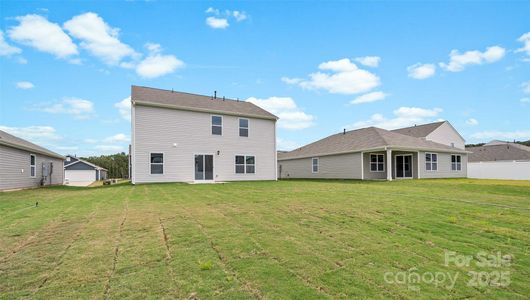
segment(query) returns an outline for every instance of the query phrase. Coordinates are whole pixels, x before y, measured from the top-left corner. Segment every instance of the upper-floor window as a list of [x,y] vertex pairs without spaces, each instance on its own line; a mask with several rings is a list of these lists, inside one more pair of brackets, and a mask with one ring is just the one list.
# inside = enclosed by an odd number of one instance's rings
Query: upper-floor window
[[249,131],[249,120],[247,119],[240,118],[239,121],[239,136],[242,137],[248,137]]
[[246,174],[244,173],[250,174],[254,174],[255,172],[255,156],[250,156],[236,155],[235,158],[235,170],[236,174]]
[[30,154],[30,176],[32,177],[36,177],[36,156],[32,154]]
[[370,157],[370,171],[373,172],[384,172],[384,154],[371,154]]
[[312,173],[318,173],[319,169],[319,158],[312,158]]
[[426,169],[428,171],[437,171],[437,154],[435,153],[426,153],[425,157]]
[[164,154],[162,153],[151,153],[150,156],[150,174],[163,174],[164,172],[164,157],[163,159]]
[[454,171],[460,171],[461,169],[461,155],[451,155],[451,170]]
[[223,124],[223,120],[222,116],[218,116],[214,115],[212,116],[211,117],[211,129],[212,135],[222,135]]

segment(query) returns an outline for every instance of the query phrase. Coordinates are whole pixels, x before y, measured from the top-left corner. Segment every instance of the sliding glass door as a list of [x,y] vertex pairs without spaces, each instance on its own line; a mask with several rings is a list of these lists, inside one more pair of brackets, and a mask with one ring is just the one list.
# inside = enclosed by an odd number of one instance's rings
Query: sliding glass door
[[195,180],[213,180],[213,155],[206,155],[198,154],[200,155],[195,155]]
[[396,178],[412,178],[413,174],[412,173],[412,155],[396,155],[395,158],[395,164]]

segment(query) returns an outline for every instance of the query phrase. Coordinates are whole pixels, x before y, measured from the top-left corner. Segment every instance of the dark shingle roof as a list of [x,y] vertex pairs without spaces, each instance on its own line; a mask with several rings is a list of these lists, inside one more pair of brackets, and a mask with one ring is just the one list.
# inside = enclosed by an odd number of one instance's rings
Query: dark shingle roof
[[336,134],[330,136],[286,153],[278,153],[279,160],[344,153],[361,151],[365,150],[382,149],[385,147],[389,147],[401,149],[422,150],[439,151],[460,153],[465,151],[441,144],[379,128],[373,127],[369,127]]
[[132,86],[131,97],[133,103],[166,107],[185,110],[210,112],[214,112],[222,114],[260,118],[274,120],[278,119],[276,116],[261,108],[249,102],[229,99],[218,98],[214,99],[214,97],[173,91],[146,87]]
[[4,131],[0,130],[0,144],[1,144],[15,148],[20,149],[53,157],[64,159],[64,156],[37,145],[25,140],[12,135]]
[[440,121],[442,122],[437,122],[433,123],[425,124],[414,126],[392,130],[392,132],[394,132],[411,136],[416,137],[425,137],[427,136],[443,124],[446,121]]
[[492,161],[515,160],[530,160],[530,147],[514,143],[499,143],[497,142],[489,145],[487,144],[483,146],[473,147],[467,147],[466,150],[471,152],[468,157],[468,162]]

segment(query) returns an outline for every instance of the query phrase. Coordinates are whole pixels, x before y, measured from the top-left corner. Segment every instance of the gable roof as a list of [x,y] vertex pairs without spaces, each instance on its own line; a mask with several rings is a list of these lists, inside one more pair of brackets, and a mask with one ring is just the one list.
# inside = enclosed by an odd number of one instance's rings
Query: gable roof
[[388,147],[395,149],[420,150],[460,153],[465,153],[465,151],[441,144],[379,128],[373,127],[369,127],[336,134],[327,137],[307,145],[286,153],[278,153],[278,159],[281,160],[346,153],[374,150],[382,150]]
[[[94,169],[99,170],[103,170],[107,171],[108,170],[104,168],[96,165],[89,162],[76,157],[72,157],[75,158],[77,160],[73,162],[64,166],[65,170],[66,169],[69,167],[78,163],[82,163],[94,168]],[[71,157],[73,156],[69,156]]]
[[12,135],[4,131],[0,130],[0,144],[1,144],[15,148],[24,150],[29,152],[36,153],[62,159],[66,158],[59,154],[40,146],[25,140]]
[[411,136],[419,138],[422,137],[426,137],[431,133],[441,126],[442,124],[446,122],[447,121],[439,121],[441,122],[437,122],[425,124],[402,128],[392,130],[392,132],[394,132]]
[[468,157],[468,162],[492,161],[515,160],[530,160],[530,147],[523,145],[515,143],[502,142],[498,141],[493,141],[493,143],[491,142],[482,146],[472,147],[466,147],[466,151],[467,150],[471,152]]
[[208,96],[165,90],[147,87],[135,86],[133,85],[131,89],[131,100],[134,105],[144,105],[194,111],[216,113],[230,115],[251,117],[264,119],[277,120],[278,117],[250,102],[221,98],[215,98]]

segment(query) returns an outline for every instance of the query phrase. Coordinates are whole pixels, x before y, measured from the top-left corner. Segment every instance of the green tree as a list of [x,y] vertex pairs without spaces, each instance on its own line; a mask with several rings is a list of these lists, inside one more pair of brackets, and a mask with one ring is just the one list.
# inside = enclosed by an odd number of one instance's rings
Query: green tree
[[109,155],[93,156],[81,158],[89,162],[104,168],[108,170],[108,178],[128,178],[129,170],[128,172],[129,161],[127,153],[122,152],[115,154]]

